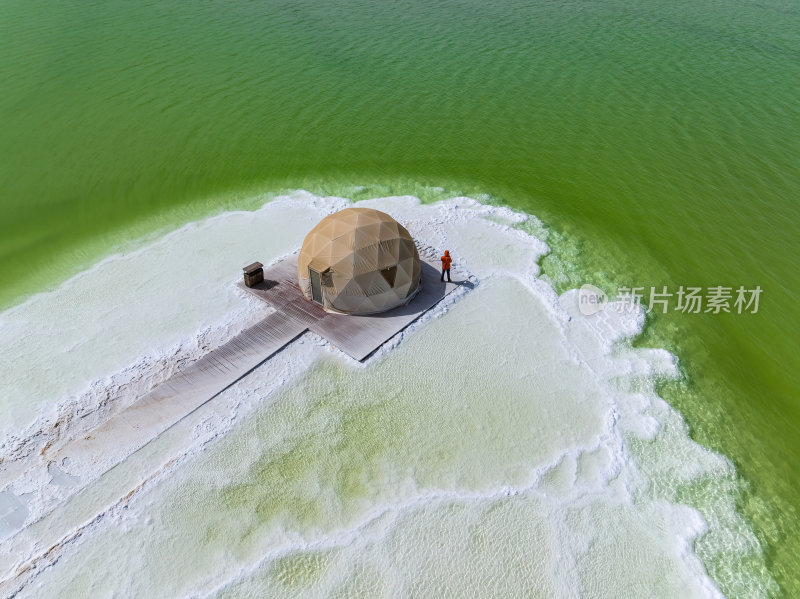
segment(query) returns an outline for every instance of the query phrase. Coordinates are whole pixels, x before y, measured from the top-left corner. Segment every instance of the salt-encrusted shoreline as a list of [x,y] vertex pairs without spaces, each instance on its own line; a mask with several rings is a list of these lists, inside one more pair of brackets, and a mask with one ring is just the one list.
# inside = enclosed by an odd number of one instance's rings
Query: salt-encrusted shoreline
[[[520,494],[540,494],[552,484],[546,480],[567,478],[548,491],[557,512],[560,499],[581,503],[583,495],[599,497],[608,492],[628,506],[639,500],[673,519],[674,550],[707,596],[719,594],[692,548],[694,540],[709,528],[695,509],[665,505],[662,499],[649,497],[647,474],[640,470],[625,443],[626,434],[651,442],[667,420],[678,436],[673,442],[702,463],[670,463],[664,467],[679,485],[698,476],[729,476],[733,468],[724,458],[696,446],[672,421],[681,419],[655,395],[655,379],[678,376],[674,357],[661,350],[633,350],[624,341],[642,330],[642,313],[617,313],[611,310],[586,320],[579,314],[574,290],[559,297],[550,285],[538,277],[537,259],[548,249],[541,241],[513,227],[528,218],[507,209],[483,205],[468,198],[456,198],[431,206],[421,206],[414,197],[374,199],[362,204],[389,211],[419,239],[438,249],[448,247],[455,256],[456,268],[463,259],[481,282],[479,289],[511,278],[532,293],[547,315],[546,321],[560,341],[570,363],[582,365],[594,374],[602,401],[608,403],[602,434],[588,445],[571,448],[533,470],[527,483],[475,493],[425,491],[394,504],[375,505],[355,525],[315,540],[313,547],[336,546],[341,538],[348,546],[382,514],[397,514],[446,501],[479,502]],[[9,594],[23,588],[62,557],[86,547],[85,542],[124,518],[129,506],[136,507],[137,498],[182,473],[181,467],[234,427],[257,408],[265,408],[283,386],[302,377],[321,355],[338,356],[338,352],[317,336],[306,334],[255,372],[180,423],[102,477],[90,487],[26,528],[4,545],[1,563],[6,563],[1,590]],[[362,365],[347,363],[355,369],[369,368],[384,359],[403,339],[449,311],[460,296],[456,295],[442,302]],[[347,205],[347,200],[317,198],[300,192],[293,197],[280,199],[272,206],[285,210],[301,209],[301,205],[311,204],[309,220]],[[215,588],[219,589],[242,579],[262,561],[226,573]],[[592,476],[581,478],[577,463],[600,458],[607,459]],[[180,344],[165,354],[183,356],[204,344],[190,336],[187,350]],[[311,547],[304,541],[266,554],[262,560]],[[564,556],[562,566],[574,577],[574,556]],[[221,317],[211,328],[224,332],[230,321]],[[173,363],[153,369],[163,374],[178,366]],[[30,480],[31,489],[56,471]],[[736,531],[750,542],[751,533]]]

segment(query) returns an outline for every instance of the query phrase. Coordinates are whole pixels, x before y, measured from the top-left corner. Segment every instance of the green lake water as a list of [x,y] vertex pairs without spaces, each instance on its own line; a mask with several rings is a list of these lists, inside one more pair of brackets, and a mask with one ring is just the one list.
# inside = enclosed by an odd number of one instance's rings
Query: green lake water
[[800,323],[797,227],[800,215],[800,6],[787,0],[709,2],[555,1],[336,2],[104,2],[0,0],[0,305],[10,306],[29,293],[48,289],[109,252],[189,220],[228,209],[257,207],[267,194],[297,188],[355,198],[411,193],[428,200],[442,197],[433,188],[485,198],[537,215],[549,227],[552,254],[543,260],[544,272],[563,290],[589,282],[615,293],[618,286],[759,286],[763,289],[758,314],[670,314],[653,317],[637,344],[666,347],[678,355],[685,378],[664,384],[661,394],[685,416],[696,440],[732,458],[741,476],[740,506],[765,548],[768,564],[786,596],[800,595],[800,519],[796,491],[800,486]]

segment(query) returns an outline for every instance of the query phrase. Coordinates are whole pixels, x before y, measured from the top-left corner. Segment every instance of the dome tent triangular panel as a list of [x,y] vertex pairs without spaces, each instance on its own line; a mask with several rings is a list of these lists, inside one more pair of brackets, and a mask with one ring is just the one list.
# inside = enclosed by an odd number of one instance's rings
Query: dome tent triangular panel
[[[410,301],[419,290],[421,271],[419,255],[413,239],[407,230],[387,214],[370,208],[347,208],[322,219],[306,236],[297,261],[299,286],[308,300],[312,299],[310,266],[322,275],[322,303],[325,310],[352,314],[366,314],[386,311]],[[391,276],[386,272],[391,269]]]
[[399,237],[399,230],[398,228],[399,224],[395,222],[379,222],[380,236],[385,239]]
[[369,247],[376,244],[376,240],[382,238],[379,223],[361,224],[360,221],[354,233],[354,249],[358,250]]
[[[326,232],[323,228],[320,233],[327,236],[326,239],[329,242],[339,238],[353,235],[353,230],[354,220],[343,220],[335,221],[328,223],[330,229]],[[320,224],[324,224],[322,220]]]

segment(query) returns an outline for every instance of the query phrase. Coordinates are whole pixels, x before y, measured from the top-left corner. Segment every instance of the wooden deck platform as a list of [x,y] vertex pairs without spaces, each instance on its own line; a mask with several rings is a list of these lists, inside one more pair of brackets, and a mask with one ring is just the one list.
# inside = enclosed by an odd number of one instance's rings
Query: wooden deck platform
[[255,295],[279,310],[285,311],[298,319],[308,318],[308,329],[320,335],[342,351],[358,361],[362,361],[376,351],[380,346],[405,328],[457,287],[458,283],[441,282],[437,265],[422,261],[422,289],[408,304],[383,313],[361,316],[326,313],[320,305],[306,299],[297,285],[296,255],[274,264],[264,271],[264,281],[251,288],[239,283],[241,288]]

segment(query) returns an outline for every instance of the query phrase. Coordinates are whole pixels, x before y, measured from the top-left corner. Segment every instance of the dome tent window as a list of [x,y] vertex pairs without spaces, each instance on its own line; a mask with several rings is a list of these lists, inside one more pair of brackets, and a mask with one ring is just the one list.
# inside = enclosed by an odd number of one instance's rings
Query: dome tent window
[[420,289],[421,266],[417,248],[409,232],[389,215],[370,208],[348,208],[328,216],[318,223],[306,237],[298,257],[297,268],[299,286],[308,300],[320,302],[327,311],[351,314],[371,314],[385,311],[409,302]]
[[393,288],[395,283],[397,271],[397,266],[391,266],[380,271],[381,274],[387,282],[389,286]]

